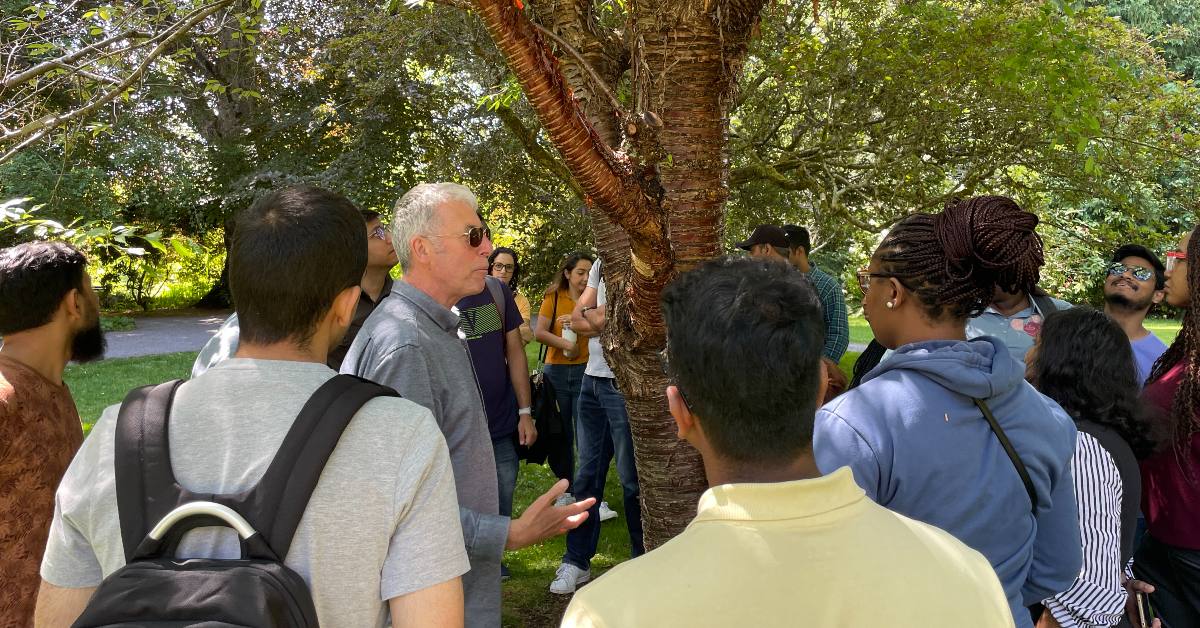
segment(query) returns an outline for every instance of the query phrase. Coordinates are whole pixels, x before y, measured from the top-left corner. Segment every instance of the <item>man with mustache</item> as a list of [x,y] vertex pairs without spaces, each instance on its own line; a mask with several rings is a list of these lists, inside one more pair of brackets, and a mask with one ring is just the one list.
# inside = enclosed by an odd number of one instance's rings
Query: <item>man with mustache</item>
[[1138,381],[1143,384],[1150,373],[1155,362],[1167,348],[1165,344],[1145,327],[1144,322],[1149,311],[1164,298],[1165,266],[1156,255],[1145,247],[1134,244],[1126,244],[1116,250],[1107,269],[1104,286],[1105,306],[1104,311],[1122,327],[1129,339],[1132,347],[1138,372]]
[[0,335],[4,336],[0,353],[0,624],[30,626],[40,579],[39,568],[55,504],[54,491],[84,438],[77,407],[62,377],[68,361],[86,362],[102,358],[106,346],[99,319],[99,304],[86,269],[87,260],[81,252],[62,242],[31,242],[0,250]]

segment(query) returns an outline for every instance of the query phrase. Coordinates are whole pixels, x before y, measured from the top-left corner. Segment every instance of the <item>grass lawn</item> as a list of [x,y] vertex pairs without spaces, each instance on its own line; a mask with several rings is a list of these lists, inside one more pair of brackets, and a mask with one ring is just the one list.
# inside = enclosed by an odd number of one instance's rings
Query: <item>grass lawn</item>
[[145,385],[159,383],[172,379],[188,377],[197,352],[184,352],[171,354],[141,357],[111,359],[89,364],[73,364],[67,367],[64,378],[71,390],[86,432],[90,431],[91,425],[98,420],[103,410],[110,405],[121,402],[129,390]]

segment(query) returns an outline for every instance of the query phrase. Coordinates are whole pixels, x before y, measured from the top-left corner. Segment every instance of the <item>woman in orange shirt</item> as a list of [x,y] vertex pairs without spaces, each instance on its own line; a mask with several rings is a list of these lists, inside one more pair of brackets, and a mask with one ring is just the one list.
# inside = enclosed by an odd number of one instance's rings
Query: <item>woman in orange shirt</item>
[[[552,452],[547,462],[557,477],[573,483],[574,473],[574,412],[588,358],[588,339],[576,335],[570,328],[570,316],[576,301],[586,286],[594,257],[585,253],[575,252],[565,258],[556,277],[547,288],[540,310],[534,333],[537,340],[548,348],[543,374],[555,391],[566,437],[571,446],[560,452]],[[559,500],[566,502],[574,501],[570,489]]]

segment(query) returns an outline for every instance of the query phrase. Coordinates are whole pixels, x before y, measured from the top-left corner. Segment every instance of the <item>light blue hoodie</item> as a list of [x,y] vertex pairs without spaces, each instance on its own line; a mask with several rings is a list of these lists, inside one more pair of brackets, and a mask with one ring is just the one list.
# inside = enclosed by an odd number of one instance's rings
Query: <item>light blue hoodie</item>
[[[903,346],[864,377],[862,385],[838,397],[817,412],[813,449],[819,468],[825,475],[843,466],[850,466],[859,485],[878,503],[907,516],[940,527],[983,554],[993,565],[1008,597],[1017,627],[1033,626],[1026,607],[1070,588],[1080,571],[1082,559],[1079,526],[1070,466],[1075,447],[1076,429],[1072,420],[1058,405],[1023,381],[1023,366],[1011,357],[1003,343],[990,336],[967,341],[929,341]],[[1036,517],[1021,478],[972,398],[984,399],[1012,443],[1032,479],[1039,502]]]

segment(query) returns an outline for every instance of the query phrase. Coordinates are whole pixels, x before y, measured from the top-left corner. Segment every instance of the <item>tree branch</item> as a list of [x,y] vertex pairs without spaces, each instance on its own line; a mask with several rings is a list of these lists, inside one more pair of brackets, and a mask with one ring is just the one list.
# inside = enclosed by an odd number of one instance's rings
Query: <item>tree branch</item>
[[621,104],[609,89],[597,72],[586,60],[582,55],[564,40],[549,30],[534,22],[530,22],[535,29],[554,40],[560,47],[573,56],[592,79],[594,84],[608,99],[612,107],[623,118],[628,116],[624,112]]

